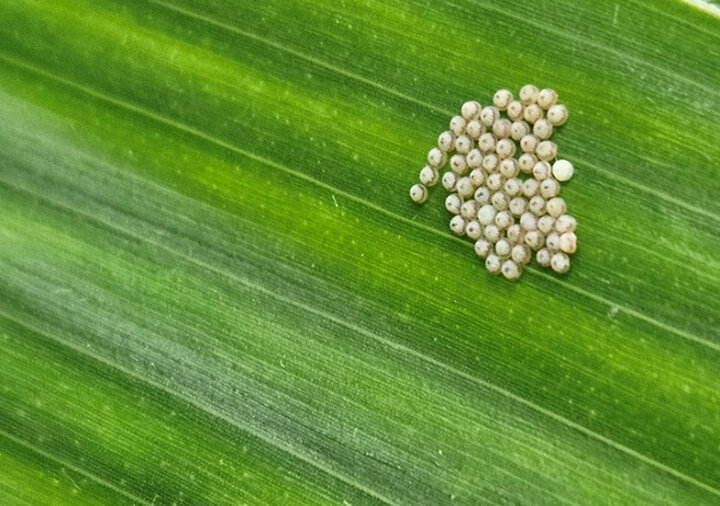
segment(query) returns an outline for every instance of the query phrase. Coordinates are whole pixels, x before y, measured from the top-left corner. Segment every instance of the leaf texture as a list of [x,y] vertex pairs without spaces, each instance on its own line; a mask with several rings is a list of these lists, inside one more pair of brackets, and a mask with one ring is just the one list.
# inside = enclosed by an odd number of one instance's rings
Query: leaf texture
[[[712,504],[720,502],[720,150],[720,19],[681,2],[436,2],[152,0],[0,1],[0,491],[0,504]],[[422,208],[412,204],[406,194],[437,134],[465,99],[487,100],[500,86],[515,89],[528,82],[555,87],[570,110],[570,120],[556,135],[561,155],[575,163],[576,175],[562,192],[579,221],[580,248],[570,273],[561,277],[533,267],[515,284],[487,275],[468,242],[452,237],[437,193]]]

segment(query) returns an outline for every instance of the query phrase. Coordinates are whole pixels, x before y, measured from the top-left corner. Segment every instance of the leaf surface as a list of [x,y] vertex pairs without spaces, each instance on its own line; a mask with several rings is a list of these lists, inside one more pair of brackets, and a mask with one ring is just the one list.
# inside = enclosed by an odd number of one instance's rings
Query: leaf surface
[[[152,1],[0,1],[0,434],[0,503],[17,504],[717,504],[720,498],[720,168],[720,19],[681,2],[497,2],[427,2],[160,0]],[[575,163],[576,175],[562,192],[578,222],[580,247],[566,276],[531,267],[517,284],[487,274],[468,242],[452,237],[438,191],[420,208],[406,194],[437,135],[464,99],[487,101],[498,87],[517,89],[528,81],[556,88],[571,112],[570,121],[555,135],[562,155]]]

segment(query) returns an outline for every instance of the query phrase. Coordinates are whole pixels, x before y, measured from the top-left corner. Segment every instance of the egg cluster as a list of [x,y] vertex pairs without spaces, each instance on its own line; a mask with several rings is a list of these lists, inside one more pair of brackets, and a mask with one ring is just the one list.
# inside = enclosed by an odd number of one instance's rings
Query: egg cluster
[[[573,166],[569,161],[557,158],[557,145],[550,140],[556,127],[563,125],[569,116],[566,106],[559,103],[556,91],[548,88],[540,90],[531,84],[522,87],[516,100],[508,89],[497,90],[493,98],[493,105],[482,107],[476,100],[462,104],[461,113],[450,120],[449,129],[438,136],[437,146],[429,151],[426,164],[419,173],[420,183],[411,186],[410,197],[417,203],[423,203],[428,197],[428,188],[440,182],[449,194],[445,201],[445,207],[452,215],[449,228],[458,236],[465,236],[474,241],[476,254],[484,260],[488,271],[501,274],[512,280],[520,277],[523,267],[531,261],[533,253],[538,264],[560,273],[567,272],[570,266],[569,254],[576,252],[576,219],[568,214],[565,201],[559,195],[562,183],[573,176]],[[449,162],[450,170],[440,176],[440,169]]]

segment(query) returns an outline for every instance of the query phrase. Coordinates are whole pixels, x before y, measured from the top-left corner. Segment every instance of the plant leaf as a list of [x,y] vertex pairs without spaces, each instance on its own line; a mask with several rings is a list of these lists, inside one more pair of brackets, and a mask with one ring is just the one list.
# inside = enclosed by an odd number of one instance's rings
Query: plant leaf
[[[716,504],[720,499],[720,238],[719,18],[680,2],[467,2],[427,2],[156,0],[146,2],[21,0],[0,3],[0,340],[0,504]],[[576,175],[562,191],[578,220],[580,248],[570,272],[562,277],[531,267],[516,284],[486,274],[468,242],[453,237],[436,193],[420,208],[406,194],[438,133],[464,99],[488,100],[497,87],[517,89],[528,81],[557,89],[572,116],[556,137],[562,155],[575,163]]]

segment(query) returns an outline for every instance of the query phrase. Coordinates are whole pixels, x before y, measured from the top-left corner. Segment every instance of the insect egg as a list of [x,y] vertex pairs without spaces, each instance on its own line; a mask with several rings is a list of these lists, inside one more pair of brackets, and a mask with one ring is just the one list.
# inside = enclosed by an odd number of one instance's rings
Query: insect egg
[[481,224],[475,220],[470,220],[472,221],[467,222],[465,229],[465,233],[467,237],[473,240],[478,240],[482,236],[483,232],[483,228]]
[[508,199],[504,192],[498,191],[491,195],[491,202],[494,207],[498,210],[503,210],[507,209],[508,205]]
[[456,215],[460,213],[460,209],[462,204],[462,199],[456,194],[454,193],[447,196],[445,200],[445,204],[446,210],[452,214]]
[[514,220],[512,216],[509,211],[504,210],[497,213],[495,217],[495,224],[500,230],[504,230],[514,223]]
[[465,156],[461,154],[456,154],[451,157],[450,162],[450,166],[453,171],[459,175],[463,175],[467,170],[468,167]]
[[499,115],[498,109],[495,107],[489,106],[482,108],[480,115],[480,120],[485,126],[490,127],[492,126],[494,122],[498,119]]
[[483,205],[488,204],[490,200],[490,193],[489,189],[485,186],[481,186],[476,190],[474,195],[474,199],[478,204]]
[[446,155],[438,148],[432,148],[428,153],[427,157],[428,165],[433,168],[438,168],[445,164],[446,159]]
[[537,251],[536,255],[536,259],[539,265],[544,267],[548,267],[551,263],[552,253],[546,248],[542,248]]
[[547,110],[557,102],[558,96],[555,90],[550,88],[546,88],[539,91],[537,97],[537,103],[542,109]]
[[477,218],[478,204],[473,200],[467,200],[461,205],[460,212],[461,216],[467,220],[473,220]]
[[449,171],[443,174],[441,182],[443,187],[450,192],[455,191],[456,187],[457,179],[456,173]]
[[489,254],[485,261],[485,265],[487,270],[492,273],[498,273],[501,268],[501,262],[498,256],[494,254]]
[[506,114],[510,120],[515,121],[522,119],[523,115],[523,106],[521,102],[516,100],[509,103],[507,109]]
[[568,180],[572,177],[574,170],[572,163],[567,160],[563,159],[559,159],[553,164],[552,169],[553,176],[559,181],[563,182]]
[[553,126],[547,119],[543,118],[535,122],[533,126],[533,134],[541,140],[545,140],[550,138],[553,132]]
[[481,238],[476,241],[474,246],[475,252],[479,257],[484,258],[488,256],[491,250],[492,246],[490,242],[483,238]]
[[413,201],[417,203],[422,203],[427,199],[428,195],[427,189],[424,185],[420,184],[414,184],[410,189],[410,196]]
[[542,215],[538,220],[538,230],[545,234],[548,234],[554,230],[555,223],[555,219],[548,215]]
[[508,207],[511,213],[515,216],[520,216],[527,211],[527,202],[525,198],[521,197],[516,197],[511,199]]
[[536,104],[530,104],[524,108],[523,114],[523,118],[529,123],[533,124],[537,121],[543,117],[543,112],[541,108]]
[[521,102],[525,105],[533,104],[536,102],[539,89],[534,85],[530,84],[526,84],[520,89],[519,96]]
[[490,224],[484,227],[484,236],[489,242],[495,243],[500,237],[500,232],[497,226],[493,224]]
[[[517,196],[520,192],[522,182],[515,177],[509,175],[509,177],[503,186],[504,191],[509,197],[513,197]],[[501,173],[502,175],[502,168]]]
[[475,187],[469,177],[463,177],[458,180],[456,185],[457,191],[460,197],[464,198],[468,197],[474,193]]
[[472,147],[472,142],[470,138],[465,135],[461,135],[456,138],[455,143],[455,148],[458,153],[463,154],[468,154]]
[[474,168],[470,173],[470,178],[473,184],[477,187],[482,185],[485,180],[485,174],[483,170],[479,168]]
[[494,222],[494,219],[497,213],[496,209],[491,205],[486,204],[481,207],[478,211],[477,218],[479,223],[485,226],[489,225]]
[[464,235],[465,231],[465,221],[460,215],[456,215],[451,218],[450,223],[450,228],[452,232],[459,236]]
[[564,214],[557,218],[555,223],[555,227],[558,233],[563,234],[567,232],[574,232],[576,228],[577,223],[574,217],[570,215]]
[[519,142],[524,136],[530,133],[529,125],[525,121],[517,120],[512,123],[510,130],[510,135],[512,139]]
[[478,140],[478,147],[482,153],[488,153],[494,151],[496,143],[496,140],[492,133],[487,132],[481,135]]
[[535,179],[528,179],[523,182],[522,187],[522,193],[526,198],[530,198],[537,194],[539,190],[539,182]]
[[483,157],[482,167],[489,172],[493,172],[497,169],[499,162],[498,156],[494,153],[490,153]]
[[548,250],[552,252],[557,252],[560,248],[560,237],[556,232],[552,232],[547,235],[545,243]]
[[424,166],[421,170],[419,174],[419,179],[422,184],[429,187],[434,186],[438,182],[439,178],[439,174],[437,170],[429,166]]
[[574,232],[565,232],[560,237],[560,248],[563,252],[572,254],[576,251],[577,243],[576,245],[577,240],[576,236]]
[[548,162],[544,161],[538,161],[533,167],[532,171],[534,176],[536,180],[541,181],[545,180],[549,177],[551,172],[551,168]]
[[506,110],[509,104],[513,99],[512,91],[505,89],[499,89],[495,94],[493,98],[493,102],[496,107],[501,111]]
[[476,101],[472,100],[464,103],[461,108],[461,114],[463,118],[467,120],[471,120],[477,118],[479,115],[481,108],[480,104]]
[[560,185],[555,179],[551,178],[547,178],[541,182],[540,187],[540,192],[543,198],[548,199],[557,196],[560,190]]
[[541,216],[545,210],[546,202],[544,198],[540,195],[536,195],[529,199],[528,209],[537,216]]
[[552,159],[556,157],[557,153],[557,146],[554,142],[547,140],[539,142],[535,151],[537,157],[541,160],[547,161]]
[[492,131],[497,139],[501,139],[508,138],[511,132],[511,123],[508,119],[504,118],[500,118],[495,121],[492,126]]
[[522,244],[516,244],[511,251],[511,259],[519,265],[523,265],[528,264],[531,258],[531,254],[530,250],[526,245]]
[[515,143],[511,139],[503,138],[498,140],[496,146],[496,152],[498,156],[502,159],[513,157],[515,153],[516,147]]
[[478,139],[480,135],[484,134],[485,127],[479,120],[475,119],[468,122],[466,128],[466,133],[473,139]]
[[449,124],[449,130],[456,136],[462,135],[465,130],[467,122],[462,116],[454,116],[451,120]]
[[531,230],[526,232],[524,239],[525,244],[532,250],[537,250],[542,247],[545,240],[544,234],[538,230]]
[[450,131],[443,131],[438,137],[437,145],[440,150],[444,152],[447,152],[454,148],[455,138],[454,134]]
[[506,239],[500,238],[495,244],[495,254],[499,257],[503,258],[509,256],[512,248],[511,244]]
[[528,153],[533,153],[535,152],[539,142],[538,138],[532,134],[528,134],[523,137],[520,141],[520,145],[523,152]]
[[524,173],[528,174],[532,173],[532,170],[534,166],[538,161],[536,156],[532,153],[523,153],[518,159],[518,166],[520,170]]
[[522,241],[524,237],[524,232],[519,224],[514,224],[509,226],[506,232],[506,236],[511,243],[516,244]]
[[498,173],[492,173],[487,177],[486,182],[487,187],[492,191],[496,191],[500,189],[503,185],[505,181],[502,175]]
[[521,215],[520,220],[520,225],[523,230],[528,231],[537,230],[537,217],[531,212],[526,212]]
[[504,277],[509,280],[515,280],[519,278],[521,274],[521,270],[519,266],[512,260],[506,260],[501,267],[501,271]]
[[466,156],[466,162],[469,168],[476,168],[481,166],[483,157],[482,153],[477,149],[472,149]]
[[558,273],[564,273],[568,271],[570,266],[570,260],[568,256],[564,253],[558,252],[553,255],[551,259],[551,265],[552,269]]
[[564,124],[567,121],[568,115],[567,107],[561,104],[557,104],[550,107],[547,113],[547,119],[555,126],[559,126]]
[[563,198],[559,197],[554,197],[547,202],[547,211],[552,217],[557,218],[561,215],[566,213],[566,204]]

